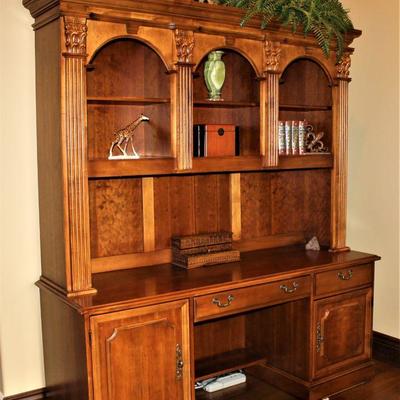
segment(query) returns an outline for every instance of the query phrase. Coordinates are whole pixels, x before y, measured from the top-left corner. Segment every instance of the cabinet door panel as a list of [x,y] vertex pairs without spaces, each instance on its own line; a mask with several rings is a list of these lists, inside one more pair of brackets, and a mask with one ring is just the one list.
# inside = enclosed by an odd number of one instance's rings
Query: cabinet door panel
[[[188,314],[188,302],[177,302],[163,305],[142,308],[93,317],[91,318],[94,395],[95,400],[155,400],[185,400],[190,398],[190,388]],[[183,361],[183,368],[177,368],[179,360]]]
[[317,301],[315,307],[316,316],[315,329],[316,334],[315,343],[314,376],[319,377],[332,373],[339,369],[349,367],[353,364],[368,360],[371,354],[371,307],[372,289],[366,289],[343,295]]

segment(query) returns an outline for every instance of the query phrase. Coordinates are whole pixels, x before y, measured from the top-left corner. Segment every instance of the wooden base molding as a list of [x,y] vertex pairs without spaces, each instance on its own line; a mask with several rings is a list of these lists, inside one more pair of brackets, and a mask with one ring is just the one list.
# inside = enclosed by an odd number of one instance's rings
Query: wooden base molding
[[378,360],[384,362],[393,364],[398,367],[400,367],[400,339],[396,338],[374,331],[373,334],[373,357]]
[[2,400],[41,400],[46,398],[46,391],[45,387],[40,389],[34,390],[27,392],[11,396],[4,397],[4,399]]

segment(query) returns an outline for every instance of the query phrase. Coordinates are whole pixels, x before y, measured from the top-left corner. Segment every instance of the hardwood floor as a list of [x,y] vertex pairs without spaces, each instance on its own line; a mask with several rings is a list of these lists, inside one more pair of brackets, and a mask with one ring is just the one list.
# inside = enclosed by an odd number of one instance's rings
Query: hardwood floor
[[383,363],[379,361],[376,361],[376,376],[370,383],[363,385],[331,398],[331,400],[400,400],[400,369],[388,364]]
[[[330,400],[400,400],[400,369],[388,364],[376,360],[376,376],[370,383],[357,387],[342,394],[330,397]],[[248,375],[248,380],[246,384],[240,385],[218,392],[211,394],[202,391],[196,392],[196,400],[297,400],[296,398],[282,392]]]

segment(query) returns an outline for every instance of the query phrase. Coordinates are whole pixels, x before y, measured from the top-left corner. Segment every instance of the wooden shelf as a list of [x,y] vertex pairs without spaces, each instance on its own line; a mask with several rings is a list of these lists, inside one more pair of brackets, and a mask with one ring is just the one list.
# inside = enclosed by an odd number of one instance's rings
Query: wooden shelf
[[304,169],[333,168],[333,155],[330,153],[313,153],[311,154],[299,155],[295,155],[279,156],[279,162],[278,169]]
[[213,393],[209,393],[203,390],[196,390],[195,400],[199,400],[251,400],[264,400],[268,399],[281,400],[296,400],[294,397],[278,389],[251,375],[246,374],[246,382],[242,384],[219,391]]
[[284,104],[286,105],[280,105],[279,108],[280,111],[328,111],[332,110],[332,106],[328,106],[310,105],[288,105]]
[[196,361],[195,362],[195,377],[196,381],[207,379],[218,375],[231,372],[240,369],[261,363],[261,362],[265,361],[265,357],[250,350],[246,349],[240,349],[224,353],[219,355]]
[[259,103],[255,102],[245,102],[223,101],[219,101],[199,100],[195,100],[193,104],[195,107],[206,108],[234,108],[255,107],[259,107]]
[[144,105],[161,104],[165,104],[170,103],[170,98],[152,98],[130,97],[115,97],[112,96],[108,97],[87,97],[87,103],[97,105],[103,104],[110,105]]
[[128,176],[162,175],[174,173],[174,158],[165,158],[148,157],[135,160],[97,160],[89,161],[88,166],[88,174],[89,178],[119,177]]
[[261,160],[261,156],[232,156],[230,157],[203,157],[193,158],[193,166],[192,171],[200,173],[209,172],[229,171],[230,172],[241,171],[245,171],[260,170],[262,167]]
[[[171,157],[146,157],[135,160],[109,160],[105,159],[88,161],[88,178],[95,178],[117,177],[136,176],[165,175],[177,174],[192,173],[234,172],[266,170],[262,166],[262,161],[260,156],[233,156],[231,157],[205,157],[193,158],[193,166],[191,170],[179,171],[175,169],[175,160]],[[333,158],[332,154],[306,154],[308,155],[284,156],[280,156],[278,167],[269,168],[269,170],[308,169],[333,168]]]

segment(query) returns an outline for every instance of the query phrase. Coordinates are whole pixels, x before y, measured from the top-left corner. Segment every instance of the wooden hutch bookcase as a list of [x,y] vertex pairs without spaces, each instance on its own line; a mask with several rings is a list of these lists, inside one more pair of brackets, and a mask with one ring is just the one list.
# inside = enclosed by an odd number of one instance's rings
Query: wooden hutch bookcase
[[[187,0],[23,0],[35,19],[38,153],[42,266],[40,282],[46,379],[49,398],[81,400],[179,400],[267,398],[277,387],[301,399],[318,400],[365,382],[373,377],[371,357],[372,302],[374,267],[377,256],[351,251],[346,245],[348,102],[351,43],[361,33],[355,30],[347,34],[345,54],[338,63],[333,46],[330,58],[325,58],[314,39],[274,24],[262,31],[257,19],[240,28],[241,10]],[[171,265],[171,236],[221,231],[232,231],[236,248],[241,250],[241,262],[185,270]],[[324,131],[329,153],[283,156],[278,153],[278,120],[311,120],[318,131]],[[193,157],[193,124],[230,124],[240,126],[240,155],[233,157]],[[114,131],[133,121],[142,112],[151,119],[135,131],[135,146],[141,157],[136,160],[107,160]],[[215,49],[225,51],[226,77],[222,102],[208,101],[203,75],[206,56]],[[239,368],[247,371],[248,383],[226,391],[208,394],[194,390],[194,382]],[[321,251],[305,251],[304,243],[315,235],[323,246]]]

